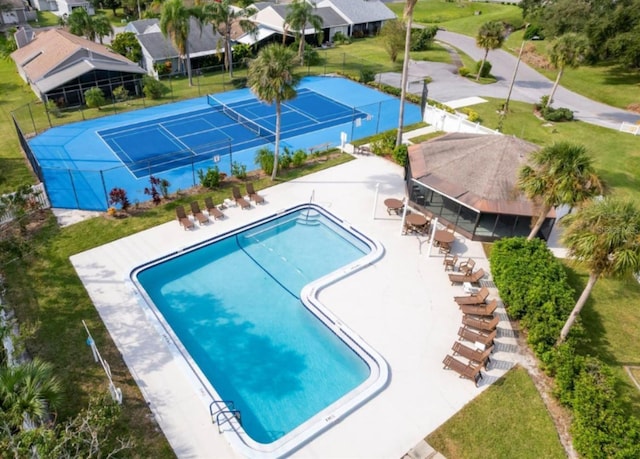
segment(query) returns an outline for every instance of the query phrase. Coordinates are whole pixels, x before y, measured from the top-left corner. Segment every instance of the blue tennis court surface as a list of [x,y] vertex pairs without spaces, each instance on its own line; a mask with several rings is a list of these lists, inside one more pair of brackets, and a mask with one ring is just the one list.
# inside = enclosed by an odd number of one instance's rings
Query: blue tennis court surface
[[[232,164],[243,165],[249,170],[255,169],[254,158],[257,150],[266,146],[273,150],[276,126],[275,106],[258,101],[248,88],[189,100],[53,128],[30,140],[30,145],[41,167],[49,197],[54,207],[105,210],[108,206],[108,192],[115,187],[124,188],[132,202],[148,200],[143,190],[149,185],[149,174],[166,179],[171,183],[170,191],[197,185],[197,172],[217,165],[221,171],[230,174]],[[349,141],[365,137],[396,127],[399,105],[398,99],[346,79],[335,77],[306,77],[297,87],[297,97],[281,104],[281,148],[287,147],[292,151],[303,148],[307,152],[339,145],[343,136]],[[421,120],[419,107],[408,103],[405,107],[405,125]]]

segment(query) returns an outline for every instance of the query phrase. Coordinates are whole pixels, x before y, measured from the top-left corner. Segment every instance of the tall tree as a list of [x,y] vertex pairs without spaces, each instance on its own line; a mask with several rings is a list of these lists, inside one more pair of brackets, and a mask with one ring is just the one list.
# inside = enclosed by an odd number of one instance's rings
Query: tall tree
[[289,28],[293,30],[299,42],[298,57],[300,65],[304,65],[304,57],[306,34],[305,34],[307,26],[310,25],[316,33],[322,32],[323,22],[322,17],[317,14],[315,3],[311,4],[304,0],[295,0],[287,6],[287,11],[284,22],[283,43],[286,38],[286,32]]
[[504,42],[505,34],[503,23],[499,21],[489,21],[481,26],[476,37],[476,42],[477,46],[485,50],[483,58],[476,77],[476,81],[478,81],[483,68],[487,59],[488,54],[490,50],[499,49]]
[[586,286],[575,305],[561,332],[559,343],[563,342],[581,311],[598,279],[602,277],[619,276],[640,272],[640,212],[633,203],[611,198],[606,198],[601,200],[594,200],[577,211],[564,217],[561,224],[566,228],[561,240],[568,249],[569,256],[584,264],[590,273]]
[[553,42],[549,50],[549,57],[551,62],[557,69],[558,73],[548,100],[546,106],[550,106],[566,66],[576,68],[580,65],[588,51],[589,45],[587,38],[582,35],[574,33],[568,33],[561,36]]
[[527,197],[538,204],[540,208],[540,212],[527,240],[531,240],[535,237],[545,221],[547,215],[552,208],[563,205],[575,206],[588,199],[604,192],[604,185],[596,173],[590,158],[584,146],[563,142],[558,142],[533,153],[530,158],[530,165],[523,166],[519,172],[518,186]]
[[191,17],[200,17],[200,10],[197,8],[190,8],[186,7],[182,0],[168,0],[162,4],[160,20],[160,28],[163,34],[171,39],[174,45],[180,54],[180,59],[186,67],[190,87],[193,86],[190,55],[189,54],[189,45],[188,40],[189,38]]
[[405,34],[405,29],[402,21],[393,19],[385,22],[380,31],[379,35],[389,56],[392,63],[396,63],[398,55],[403,48],[405,42],[404,38]]
[[100,44],[103,44],[103,38],[106,36],[113,36],[114,32],[114,29],[106,15],[102,14],[93,17],[92,20],[93,26],[93,30],[95,35],[99,40]]
[[245,32],[249,32],[256,29],[255,24],[248,19],[248,15],[254,10],[248,6],[241,9],[233,7],[230,0],[219,0],[211,3],[207,3],[203,9],[203,13],[205,20],[211,22],[214,28],[221,36],[222,40],[218,42],[218,47],[222,46],[224,49],[224,64],[229,73],[229,77],[233,77],[233,69],[232,40],[231,36],[233,24],[238,26]]
[[404,108],[406,96],[408,75],[408,65],[410,58],[411,39],[413,11],[417,0],[406,0],[404,12],[405,26],[406,30],[405,35],[404,54],[403,67],[401,79],[401,94],[399,110],[398,128],[397,131],[396,146],[402,145],[403,126]]
[[261,50],[256,58],[251,61],[248,71],[248,85],[253,93],[262,101],[268,104],[275,104],[276,112],[276,122],[274,164],[271,179],[275,180],[277,175],[281,124],[281,103],[296,97],[297,93],[295,88],[299,79],[294,73],[295,61],[293,51],[281,44],[271,44]]
[[103,42],[103,37],[112,35],[114,30],[110,22],[106,16],[101,14],[100,15],[90,16],[84,8],[75,8],[67,19],[67,25],[72,34],[86,37],[88,40],[95,41],[97,37],[102,45]]
[[133,32],[121,32],[116,35],[110,46],[115,52],[124,56],[134,62],[139,63],[142,59],[142,51],[140,43]]

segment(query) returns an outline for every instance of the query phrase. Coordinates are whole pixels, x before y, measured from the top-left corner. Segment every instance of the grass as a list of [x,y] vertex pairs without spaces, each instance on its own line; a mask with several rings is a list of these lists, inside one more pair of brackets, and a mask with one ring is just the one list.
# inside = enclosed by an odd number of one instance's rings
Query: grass
[[511,370],[426,438],[427,442],[445,457],[462,459],[501,458],[517,457],[521,459],[532,458],[565,458],[565,452],[559,441],[555,428],[538,393],[526,371],[520,367]]
[[[495,3],[488,3],[461,1],[454,2],[442,0],[419,0],[414,8],[413,21],[417,23],[437,25],[451,31],[474,36],[480,26],[486,22],[494,20],[501,20],[518,28],[524,25],[520,8],[513,5],[503,5]],[[395,2],[386,5],[400,17],[402,18],[405,2]]]
[[[620,382],[617,388],[621,394],[621,400],[628,412],[640,418],[640,392],[629,378],[624,369],[624,365],[640,366],[640,340],[637,339],[640,328],[640,307],[636,307],[640,300],[640,284],[630,275],[623,278],[599,278],[580,316],[583,325],[589,341],[580,351],[585,355],[594,355],[611,367]],[[566,267],[570,284],[576,291],[576,301],[586,284],[589,274],[583,267],[567,262]]]

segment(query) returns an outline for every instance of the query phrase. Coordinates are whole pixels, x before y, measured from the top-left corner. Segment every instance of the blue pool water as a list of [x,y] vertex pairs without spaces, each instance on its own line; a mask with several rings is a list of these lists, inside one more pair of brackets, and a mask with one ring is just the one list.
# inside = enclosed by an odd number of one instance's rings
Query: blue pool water
[[221,399],[233,401],[236,409],[241,410],[243,430],[257,443],[268,444],[284,436],[361,385],[370,376],[371,368],[353,348],[348,345],[300,302],[301,291],[305,285],[363,257],[372,250],[369,245],[314,209],[301,209],[139,270],[136,275],[138,282]]

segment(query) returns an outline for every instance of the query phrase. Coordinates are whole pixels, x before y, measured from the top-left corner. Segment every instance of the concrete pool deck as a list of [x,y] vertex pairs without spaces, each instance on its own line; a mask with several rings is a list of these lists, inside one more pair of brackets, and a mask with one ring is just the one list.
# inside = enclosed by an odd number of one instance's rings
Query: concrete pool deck
[[[212,423],[208,409],[210,398],[135,290],[128,279],[132,268],[297,204],[308,202],[313,193],[315,202],[383,244],[386,252],[380,261],[325,289],[319,299],[337,316],[385,358],[391,369],[390,383],[382,392],[293,453],[293,457],[399,458],[522,359],[503,308],[497,309],[501,319],[490,371],[484,371],[478,388],[452,371],[443,369],[442,361],[456,339],[462,315],[451,296],[464,294],[462,286],[451,286],[436,247],[428,257],[429,244],[427,236],[401,235],[401,217],[387,214],[383,199],[404,197],[403,169],[381,158],[368,155],[342,165],[259,191],[267,203],[250,209],[230,208],[225,211],[228,218],[185,232],[176,220],[73,256],[71,261],[159,424],[179,458],[241,457]],[[470,241],[457,234],[452,250],[463,259],[470,257],[487,272],[489,267],[480,243]],[[374,209],[376,187],[380,195]]]

